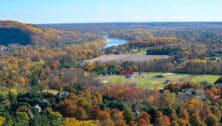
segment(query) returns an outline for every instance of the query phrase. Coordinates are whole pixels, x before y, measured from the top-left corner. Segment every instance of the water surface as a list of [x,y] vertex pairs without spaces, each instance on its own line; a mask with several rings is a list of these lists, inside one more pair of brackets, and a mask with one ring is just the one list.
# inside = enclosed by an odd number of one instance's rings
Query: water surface
[[127,43],[127,41],[128,40],[118,39],[107,38],[107,41],[106,48],[110,47],[115,46],[121,45]]

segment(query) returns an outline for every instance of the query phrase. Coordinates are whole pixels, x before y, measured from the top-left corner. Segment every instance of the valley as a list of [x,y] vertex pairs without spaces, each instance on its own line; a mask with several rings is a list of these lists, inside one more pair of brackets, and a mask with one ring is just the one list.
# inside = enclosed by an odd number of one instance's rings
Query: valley
[[222,31],[222,24],[210,22],[187,22],[155,23],[119,23],[45,24],[38,25],[21,23],[16,21],[0,21],[0,122],[0,126],[179,126],[218,126],[222,120],[222,89],[221,91],[222,75],[222,41],[221,37]]

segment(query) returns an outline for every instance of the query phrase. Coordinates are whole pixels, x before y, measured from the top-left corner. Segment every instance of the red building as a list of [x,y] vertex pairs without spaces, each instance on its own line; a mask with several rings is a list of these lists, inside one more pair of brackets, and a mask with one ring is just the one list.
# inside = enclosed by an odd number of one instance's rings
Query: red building
[[128,76],[130,76],[134,74],[135,73],[131,70],[123,70],[119,73],[121,73],[121,75]]

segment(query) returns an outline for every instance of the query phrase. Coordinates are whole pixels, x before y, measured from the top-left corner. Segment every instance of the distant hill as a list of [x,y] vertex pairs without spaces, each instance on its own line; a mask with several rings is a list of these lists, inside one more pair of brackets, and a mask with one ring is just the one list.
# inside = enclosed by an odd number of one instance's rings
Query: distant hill
[[14,21],[0,21],[0,45],[19,44],[19,45],[36,44],[40,44],[38,45],[44,44],[42,45],[52,42],[56,41],[57,42],[74,41],[78,41],[79,37],[80,39],[80,34],[76,32],[69,31],[65,31],[48,28],[41,28],[31,24],[26,24]]

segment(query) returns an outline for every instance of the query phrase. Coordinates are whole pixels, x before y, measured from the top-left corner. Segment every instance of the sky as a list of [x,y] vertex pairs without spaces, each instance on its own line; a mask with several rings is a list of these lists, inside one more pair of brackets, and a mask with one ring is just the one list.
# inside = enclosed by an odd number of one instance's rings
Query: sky
[[222,0],[0,0],[0,20],[14,20],[23,22],[28,23],[40,24],[49,23],[85,23],[108,22],[154,22],[189,21],[222,21]]

